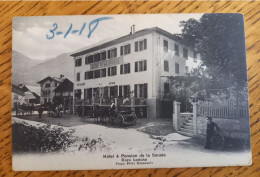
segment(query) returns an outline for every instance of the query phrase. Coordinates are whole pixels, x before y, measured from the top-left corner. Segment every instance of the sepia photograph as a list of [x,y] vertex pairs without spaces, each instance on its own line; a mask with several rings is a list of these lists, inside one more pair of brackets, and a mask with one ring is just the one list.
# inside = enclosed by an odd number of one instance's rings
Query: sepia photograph
[[12,50],[12,163],[14,171],[80,170],[195,167],[230,166],[248,166],[252,164],[250,137],[247,68],[243,14],[139,14],[141,15],[101,15],[13,17]]

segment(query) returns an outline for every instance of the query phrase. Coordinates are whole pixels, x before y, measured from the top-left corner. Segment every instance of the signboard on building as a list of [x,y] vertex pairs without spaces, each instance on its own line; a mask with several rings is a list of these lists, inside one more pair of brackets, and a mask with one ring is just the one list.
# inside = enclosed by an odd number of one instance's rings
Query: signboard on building
[[115,66],[121,64],[123,64],[123,57],[119,57],[115,58],[108,60],[101,61],[90,64],[90,70],[94,70],[107,67]]

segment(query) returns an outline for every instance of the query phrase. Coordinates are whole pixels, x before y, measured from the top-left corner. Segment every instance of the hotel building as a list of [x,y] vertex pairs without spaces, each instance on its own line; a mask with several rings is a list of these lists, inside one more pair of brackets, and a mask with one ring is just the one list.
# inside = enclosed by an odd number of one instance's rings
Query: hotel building
[[168,32],[157,27],[149,28],[135,32],[134,25],[130,34],[105,43],[94,46],[70,55],[74,58],[74,93],[75,107],[79,106],[86,110],[88,106],[94,102],[101,105],[110,105],[109,99],[119,98],[123,99],[127,97],[131,99],[131,105],[125,105],[141,112],[140,117],[160,118],[160,100],[164,99],[165,95],[169,90],[167,83],[168,76],[186,76],[193,68],[198,66],[200,61],[197,55],[193,50],[182,44],[180,38]]

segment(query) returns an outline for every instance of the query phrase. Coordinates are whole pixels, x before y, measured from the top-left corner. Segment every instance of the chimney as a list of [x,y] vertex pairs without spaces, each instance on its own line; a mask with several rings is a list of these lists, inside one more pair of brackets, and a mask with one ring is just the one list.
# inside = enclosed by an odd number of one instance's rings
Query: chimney
[[135,33],[135,25],[133,25],[132,35],[133,34]]
[[60,77],[61,78],[63,78],[65,76],[61,74]]
[[132,25],[131,28],[130,34],[132,34]]

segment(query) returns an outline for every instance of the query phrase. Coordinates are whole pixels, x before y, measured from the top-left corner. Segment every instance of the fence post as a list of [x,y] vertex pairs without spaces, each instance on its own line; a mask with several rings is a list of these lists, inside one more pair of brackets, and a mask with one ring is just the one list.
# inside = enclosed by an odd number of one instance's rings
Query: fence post
[[197,107],[198,103],[194,102],[193,104],[192,102],[193,108],[193,121],[194,135],[196,138],[197,134]]
[[174,105],[173,103],[174,108],[172,109],[174,109],[173,118],[173,127],[174,127],[176,131],[178,131],[180,127],[180,103],[175,101],[174,100]]

